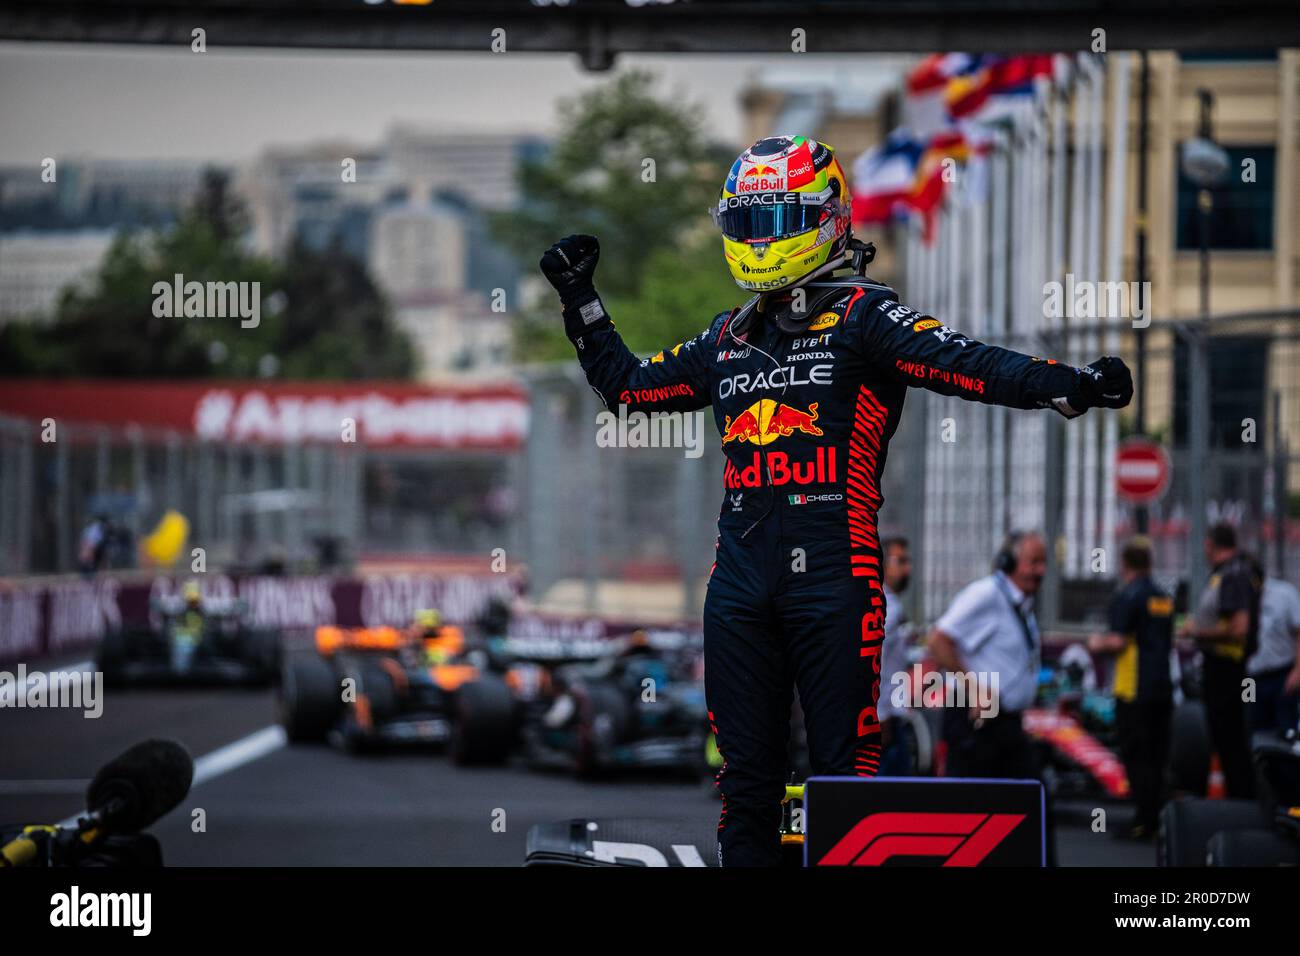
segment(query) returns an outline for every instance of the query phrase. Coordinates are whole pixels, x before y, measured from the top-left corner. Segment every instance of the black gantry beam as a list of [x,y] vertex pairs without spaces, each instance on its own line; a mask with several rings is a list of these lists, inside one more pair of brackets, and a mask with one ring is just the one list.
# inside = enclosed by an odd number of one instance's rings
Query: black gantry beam
[[1247,51],[1300,45],[1299,0],[1242,0],[1229,4],[1204,0],[897,0],[829,0],[803,4],[774,0],[674,0],[433,0],[428,5],[355,0],[0,0],[0,40],[189,45],[194,28],[203,27],[208,47],[286,47],[490,52],[495,30],[503,30],[507,52],[574,52],[592,69],[607,68],[619,52],[794,54],[795,30],[801,31],[806,53],[969,51],[978,52],[1077,51],[1091,49],[1096,29],[1104,29],[1106,50]]

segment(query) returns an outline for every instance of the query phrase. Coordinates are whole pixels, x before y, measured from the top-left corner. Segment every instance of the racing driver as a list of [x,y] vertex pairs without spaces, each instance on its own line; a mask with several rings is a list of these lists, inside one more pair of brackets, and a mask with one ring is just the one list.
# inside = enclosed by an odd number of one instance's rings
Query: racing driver
[[718,850],[722,865],[777,865],[781,858],[779,834],[793,688],[797,688],[804,712],[812,772],[817,775],[874,775],[880,762],[879,675],[885,611],[876,516],[882,502],[880,477],[909,386],[1020,409],[1051,408],[1070,419],[1093,407],[1122,408],[1132,399],[1132,377],[1121,359],[1106,356],[1081,369],[978,342],[899,302],[894,291],[853,272],[836,276],[862,247],[851,235],[851,198],[844,173],[829,146],[803,136],[778,136],[759,140],[734,161],[715,208],[727,264],[737,284],[754,295],[743,305],[716,316],[699,335],[642,361],[626,348],[592,284],[600,250],[596,237],[574,234],[554,244],[541,258],[540,269],[559,294],[566,330],[589,382],[607,407],[685,413],[711,404],[726,458],[717,550],[704,610],[706,697],[723,763],[718,782],[723,796]]

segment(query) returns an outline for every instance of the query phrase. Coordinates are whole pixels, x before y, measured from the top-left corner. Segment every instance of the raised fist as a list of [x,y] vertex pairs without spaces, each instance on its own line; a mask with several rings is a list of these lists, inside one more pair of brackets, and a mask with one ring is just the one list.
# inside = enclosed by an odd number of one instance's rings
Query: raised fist
[[554,244],[542,255],[539,266],[545,277],[560,295],[561,301],[567,305],[576,300],[580,294],[592,290],[594,273],[599,257],[599,243],[595,236],[577,234],[565,237]]
[[[1081,411],[1091,407],[1120,408],[1126,407],[1132,400],[1134,389],[1131,372],[1121,358],[1105,355],[1080,369],[1080,392],[1079,397],[1082,401]],[[1071,405],[1076,400],[1072,396]]]

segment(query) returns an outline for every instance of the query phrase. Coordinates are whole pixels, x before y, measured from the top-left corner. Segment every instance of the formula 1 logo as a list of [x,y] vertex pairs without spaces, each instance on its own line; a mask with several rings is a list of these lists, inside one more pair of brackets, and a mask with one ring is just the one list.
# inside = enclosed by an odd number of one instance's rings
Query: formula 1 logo
[[766,445],[780,437],[788,437],[796,431],[813,436],[823,436],[823,430],[814,424],[818,417],[818,403],[814,402],[805,411],[765,398],[753,404],[733,420],[730,415],[726,417],[722,434],[722,445],[735,441],[747,441],[756,445]]
[[910,857],[942,858],[944,867],[971,867],[979,865],[1025,818],[1024,814],[1003,813],[881,812],[863,818],[816,863],[820,866],[880,866],[895,858]]

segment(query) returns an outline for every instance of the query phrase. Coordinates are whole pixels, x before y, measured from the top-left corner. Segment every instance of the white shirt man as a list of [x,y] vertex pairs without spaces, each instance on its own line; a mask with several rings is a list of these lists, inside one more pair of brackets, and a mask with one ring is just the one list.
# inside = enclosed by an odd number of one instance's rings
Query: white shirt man
[[1290,583],[1276,578],[1267,578],[1262,589],[1259,622],[1258,650],[1247,660],[1246,673],[1256,680],[1256,700],[1248,706],[1248,720],[1252,731],[1283,729],[1295,726],[1300,719],[1300,656],[1297,652],[1300,647],[1300,591]]
[[1015,712],[1023,711],[1033,703],[1037,688],[1040,654],[1037,623],[1033,611],[1033,598],[1027,595],[1003,572],[997,571],[990,575],[974,581],[957,594],[950,606],[935,625],[936,630],[950,636],[958,651],[965,670],[980,675],[998,674],[999,709]]
[[1274,578],[1266,578],[1261,599],[1258,649],[1247,661],[1247,673],[1253,676],[1270,671],[1291,668],[1297,661],[1297,634],[1300,630],[1300,592],[1289,582]]
[[909,586],[912,564],[907,540],[900,536],[885,538],[882,544],[884,563],[883,587],[886,603],[886,620],[882,648],[878,713],[882,726],[882,756],[879,772],[880,777],[909,776],[916,772],[913,733],[898,716],[899,712],[891,698],[898,691],[894,676],[908,667],[907,653],[912,631],[901,595]]
[[878,704],[879,719],[883,721],[896,715],[897,709],[891,699],[896,692],[899,684],[894,675],[908,670],[907,647],[912,628],[908,619],[902,597],[885,584],[883,589],[886,603],[886,617],[881,658],[881,685]]
[[948,745],[947,774],[959,777],[1025,779],[1037,776],[1037,760],[1021,723],[1021,712],[1032,704],[1036,693],[1040,654],[1040,640],[1032,603],[1046,573],[1047,549],[1040,534],[1029,532],[1012,535],[997,558],[998,571],[965,587],[933,628],[929,648],[938,666],[953,676],[949,688],[965,691],[963,698],[945,700],[944,738]]

